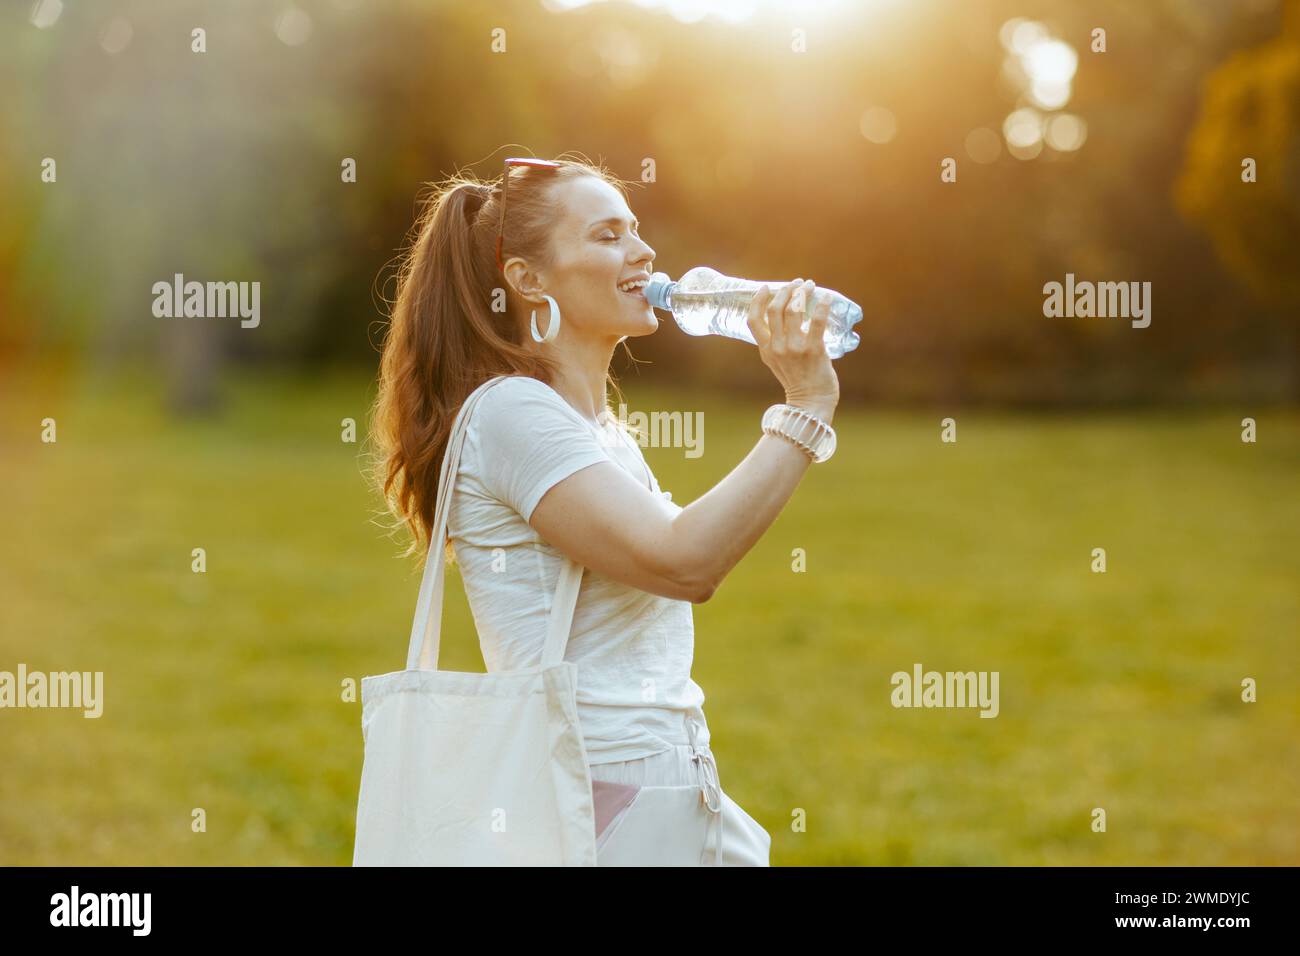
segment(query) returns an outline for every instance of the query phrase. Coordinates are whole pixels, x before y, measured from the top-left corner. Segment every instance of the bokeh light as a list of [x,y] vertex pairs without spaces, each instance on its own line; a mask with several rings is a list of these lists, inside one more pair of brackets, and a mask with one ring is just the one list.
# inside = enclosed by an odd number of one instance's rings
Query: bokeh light
[[1028,55],[1036,46],[1048,40],[1049,36],[1044,26],[1034,21],[1020,20],[1011,33],[1010,48],[1013,52],[1023,57]]
[[1003,133],[1010,153],[1018,159],[1033,159],[1042,151],[1043,130],[1044,124],[1042,115],[1035,109],[1026,107],[1014,111],[1004,120]]
[[133,36],[133,29],[129,20],[118,17],[111,20],[105,27],[100,36],[100,47],[112,56],[122,52],[129,44]]
[[893,112],[886,108],[878,106],[873,106],[864,112],[860,121],[860,129],[863,136],[871,142],[883,145],[893,140],[897,131],[897,123]]
[[1060,113],[1053,116],[1048,120],[1044,136],[1046,143],[1051,149],[1061,152],[1068,152],[1078,150],[1086,140],[1087,132],[1086,123],[1079,117],[1072,114]]
[[36,0],[31,9],[30,22],[35,26],[41,29],[49,28],[58,20],[63,10],[63,3],[59,0]]
[[[689,24],[700,22],[708,18],[715,18],[736,24],[749,19],[762,11],[783,15],[803,15],[811,19],[818,19],[824,14],[842,10],[851,10],[862,4],[865,0],[622,0],[643,8],[664,12],[680,22]],[[543,7],[553,12],[564,12],[598,4],[615,2],[615,0],[542,0]]]
[[1067,44],[1058,40],[1050,40],[1034,44],[1026,54],[1022,56],[1021,61],[1030,80],[1029,96],[1041,107],[1049,110],[1063,107],[1071,97],[1071,85],[1077,65],[1077,53]]
[[[636,5],[665,12],[681,23],[697,23],[709,17],[714,17],[729,22],[740,22],[753,16],[759,5],[755,0],[634,0]],[[606,0],[544,0],[543,5],[552,11],[561,12],[610,1]]]
[[1060,40],[1049,40],[1034,45],[1022,58],[1031,77],[1036,80],[1055,83],[1070,83],[1074,75],[1077,67],[1077,55],[1070,45]]
[[1021,108],[1011,113],[1004,122],[1003,129],[1004,136],[1009,146],[1018,147],[1028,147],[1041,140],[1043,133],[1043,123],[1041,114],[1033,108]]
[[287,46],[299,46],[306,42],[312,32],[312,21],[310,15],[304,10],[295,6],[289,6],[278,17],[275,26],[275,32],[279,40]]
[[1083,121],[1075,116],[1062,123],[1054,137],[1047,138],[1047,120],[1036,110],[1051,111],[1065,107],[1073,94],[1072,85],[1078,65],[1078,54],[1070,44],[1052,36],[1049,30],[1039,22],[1017,17],[1006,21],[999,30],[999,40],[1008,52],[1002,67],[1002,74],[1021,95],[1021,102],[1036,109],[1020,108],[1008,116],[1003,128],[1009,152],[1021,159],[1033,158],[1041,152],[1044,142],[1059,152],[1073,151],[1081,146],[1085,137]]

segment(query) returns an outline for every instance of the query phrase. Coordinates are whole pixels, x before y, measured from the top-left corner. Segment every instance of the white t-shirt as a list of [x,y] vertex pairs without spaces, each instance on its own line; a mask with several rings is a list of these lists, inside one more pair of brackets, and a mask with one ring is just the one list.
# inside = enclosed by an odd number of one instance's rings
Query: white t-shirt
[[[489,673],[539,665],[552,601],[564,558],[526,522],[552,485],[597,462],[614,461],[680,511],[661,490],[636,441],[615,420],[600,428],[588,422],[548,385],[530,377],[514,376],[489,388],[470,415],[448,521],[449,532]],[[692,603],[640,591],[585,568],[564,659],[577,665],[577,706],[590,764],[629,760],[660,753],[685,740],[684,720],[694,718],[700,726],[698,742],[705,746],[710,739],[702,708],[704,693],[691,677],[694,645]]]

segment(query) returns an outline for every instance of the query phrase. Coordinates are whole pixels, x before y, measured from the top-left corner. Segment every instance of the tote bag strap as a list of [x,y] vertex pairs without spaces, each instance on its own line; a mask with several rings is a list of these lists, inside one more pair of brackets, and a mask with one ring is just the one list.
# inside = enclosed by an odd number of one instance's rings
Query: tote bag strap
[[[480,385],[463,403],[450,432],[439,478],[437,502],[431,537],[408,648],[406,669],[436,670],[439,658],[444,587],[445,546],[452,493],[471,412],[486,391],[510,376],[497,376]],[[552,603],[542,663],[549,666],[562,660],[569,636],[583,571],[581,566],[565,558]]]

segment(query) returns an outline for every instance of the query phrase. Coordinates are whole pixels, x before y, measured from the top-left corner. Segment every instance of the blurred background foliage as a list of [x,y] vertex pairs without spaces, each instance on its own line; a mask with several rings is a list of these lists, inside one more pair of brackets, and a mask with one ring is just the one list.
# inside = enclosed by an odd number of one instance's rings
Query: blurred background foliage
[[[349,682],[399,666],[421,571],[378,526],[380,501],[360,473],[362,444],[339,439],[372,400],[387,269],[410,228],[420,185],[462,169],[495,178],[506,155],[583,152],[632,182],[653,159],[656,179],[632,189],[632,204],[665,272],[701,264],[764,281],[807,276],[863,304],[862,346],[840,361],[839,451],[830,465],[812,469],[776,523],[696,616],[696,665],[725,789],[773,834],[773,864],[1295,864],[1300,861],[1300,662],[1296,652],[1300,437],[1296,361],[1300,0],[755,0],[751,16],[694,17],[706,5],[742,12],[749,0],[426,2],[422,0],[24,0],[0,6],[0,657],[0,669],[104,671],[104,718],[26,709],[0,715],[0,851],[0,864],[348,864],[363,744]],[[643,363],[618,368],[633,410],[691,409],[708,420],[707,454],[687,461],[680,447],[647,447],[649,465],[682,505],[705,493],[752,447],[762,406],[780,393],[751,345],[683,335],[671,321],[631,346]],[[999,670],[1001,716],[889,707],[890,675],[917,662],[936,670]],[[1083,280],[1152,282],[1152,321],[1044,318],[1042,286],[1070,272]],[[262,320],[154,318],[152,285],[180,273],[195,281],[260,281]],[[445,668],[484,669],[456,569],[447,578]],[[939,421],[965,402],[960,418],[960,444],[939,442]],[[1242,417],[1258,417],[1259,442],[1241,441]],[[1094,547],[1108,548],[1107,574],[1089,570]],[[1259,703],[1240,701],[1244,677],[1258,680]],[[939,181],[943,157],[959,161],[956,183]],[[1095,806],[1108,810],[1109,833],[1089,829]],[[207,53],[190,52],[192,28],[206,29]],[[357,183],[340,181],[344,157],[357,160]],[[1243,158],[1257,161],[1258,182],[1241,182]],[[207,573],[191,572],[193,548],[206,549]],[[190,829],[194,807],[209,814],[205,834]],[[57,160],[57,182],[41,182],[44,158]],[[58,443],[40,441],[45,420],[57,420]],[[792,807],[807,811],[807,832],[792,830]]]
[[[0,365],[62,353],[102,368],[127,359],[157,363],[181,403],[210,403],[229,362],[310,368],[339,363],[371,372],[382,329],[378,293],[412,220],[418,187],[460,168],[495,177],[506,154],[580,151],[634,181],[652,158],[656,180],[633,190],[632,204],[662,269],[676,275],[699,263],[755,279],[813,278],[863,304],[862,346],[838,365],[846,397],[901,402],[1109,403],[1296,398],[1300,206],[1300,0],[1069,2],[1063,0],[759,3],[743,18],[669,16],[661,4],[566,0],[436,4],[406,0],[183,1],[7,4],[0,36],[0,210]],[[1081,145],[1014,156],[1002,139],[1007,116],[1034,103],[1010,70],[1007,24],[1028,18],[1078,59],[1063,107],[1087,134]],[[639,376],[658,381],[706,380],[729,389],[772,388],[769,372],[736,342],[687,338],[668,320],[658,335],[632,342]],[[153,318],[151,284],[180,272],[189,279],[261,281],[262,325]],[[1042,286],[1070,272],[1080,279],[1152,282],[1153,321],[1142,331],[1119,319],[1045,319]],[[957,183],[940,182],[942,158],[958,159]],[[1258,183],[1241,182],[1241,159],[1257,159]],[[190,52],[190,30],[207,30],[207,53]],[[342,158],[357,160],[357,183],[341,182]],[[40,181],[44,157],[57,160],[57,183]],[[1106,29],[1106,52],[1092,52],[1094,27]],[[493,52],[493,29],[505,29],[506,52]],[[807,53],[793,52],[795,28],[805,31]],[[974,129],[996,132],[992,143],[969,139]]]

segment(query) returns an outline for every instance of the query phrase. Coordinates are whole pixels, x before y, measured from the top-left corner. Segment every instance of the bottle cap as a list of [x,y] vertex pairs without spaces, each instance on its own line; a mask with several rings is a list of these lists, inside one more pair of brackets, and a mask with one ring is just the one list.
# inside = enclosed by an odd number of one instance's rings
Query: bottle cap
[[670,309],[668,302],[669,292],[674,283],[666,273],[655,272],[643,290],[644,296],[652,307],[666,311]]

